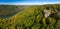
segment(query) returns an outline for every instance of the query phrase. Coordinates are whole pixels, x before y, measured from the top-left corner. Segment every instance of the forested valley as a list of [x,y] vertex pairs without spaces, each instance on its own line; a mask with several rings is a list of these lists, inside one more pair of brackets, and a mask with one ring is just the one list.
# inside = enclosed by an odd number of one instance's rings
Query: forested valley
[[[60,29],[60,4],[47,4],[45,5],[0,5],[0,29]],[[46,7],[49,7],[49,10],[54,11],[55,8],[57,10],[56,14],[55,12],[53,12],[50,14],[52,15],[46,18],[44,16],[44,10],[46,10]]]

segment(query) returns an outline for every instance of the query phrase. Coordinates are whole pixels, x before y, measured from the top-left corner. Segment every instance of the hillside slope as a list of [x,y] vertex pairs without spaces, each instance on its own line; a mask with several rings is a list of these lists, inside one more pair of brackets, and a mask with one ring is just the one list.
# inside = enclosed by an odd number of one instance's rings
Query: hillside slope
[[[29,6],[22,11],[20,11],[17,13],[9,17],[5,18],[0,18],[0,29],[60,29],[59,26],[60,28],[60,13],[59,9],[60,9],[60,7],[59,7],[60,5],[39,5],[37,6]],[[44,18],[43,14],[44,16],[43,11],[45,10],[46,6],[49,6],[52,11],[53,11],[53,8],[51,7],[53,7],[57,9],[59,12],[57,12],[59,13],[55,13],[51,14],[53,15],[51,18],[51,16],[46,19],[47,18]],[[14,12],[13,10],[11,13]],[[18,8],[20,8],[19,6]],[[55,6],[56,6],[57,7],[55,7]],[[3,11],[3,10],[2,9],[2,11]],[[3,15],[2,14],[2,16],[3,16]],[[57,17],[57,18],[56,19],[56,17]]]

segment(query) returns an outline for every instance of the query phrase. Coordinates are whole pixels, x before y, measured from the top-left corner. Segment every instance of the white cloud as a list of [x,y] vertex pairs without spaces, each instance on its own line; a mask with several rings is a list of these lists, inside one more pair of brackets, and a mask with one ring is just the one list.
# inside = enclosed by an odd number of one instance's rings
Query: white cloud
[[19,3],[21,2],[17,2],[15,3],[0,3],[0,4],[9,5],[39,5],[50,4],[60,4],[60,2],[25,2]]

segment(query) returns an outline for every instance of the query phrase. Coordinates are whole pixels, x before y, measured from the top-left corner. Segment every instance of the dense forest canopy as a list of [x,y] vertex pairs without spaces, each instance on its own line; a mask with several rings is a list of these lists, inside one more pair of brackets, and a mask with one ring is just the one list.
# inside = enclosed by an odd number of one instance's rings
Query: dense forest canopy
[[23,6],[19,6],[13,5],[0,5],[0,17],[1,17],[5,18],[15,14],[18,12],[22,11],[24,9]]
[[[25,5],[27,6],[23,5],[25,6],[21,5],[0,5],[0,29],[60,29],[60,4],[48,4],[44,5]],[[52,13],[49,17],[45,18],[44,17],[44,10],[46,10],[46,7],[50,7],[48,8],[52,11],[54,11],[54,9],[57,9],[58,12],[56,13],[52,12]],[[13,14],[13,15],[12,16],[12,14]],[[9,17],[8,18],[8,16],[9,16]]]

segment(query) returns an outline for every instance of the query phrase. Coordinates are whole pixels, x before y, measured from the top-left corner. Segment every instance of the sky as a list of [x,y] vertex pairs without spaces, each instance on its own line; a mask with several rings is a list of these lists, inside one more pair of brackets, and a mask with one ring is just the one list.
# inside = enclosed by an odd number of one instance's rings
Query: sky
[[44,4],[50,4],[59,3],[60,5],[60,0],[0,0],[0,4],[8,4],[19,5],[33,5]]

